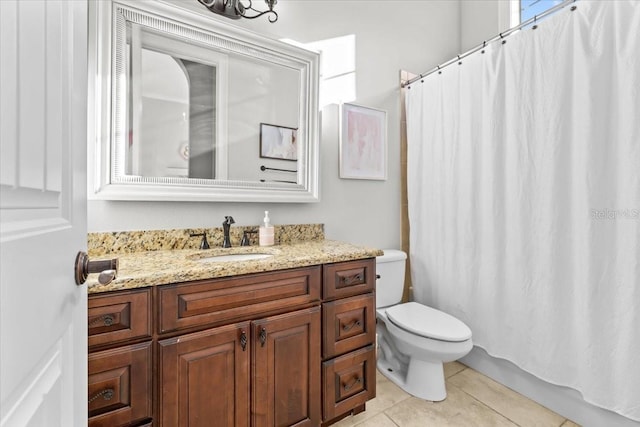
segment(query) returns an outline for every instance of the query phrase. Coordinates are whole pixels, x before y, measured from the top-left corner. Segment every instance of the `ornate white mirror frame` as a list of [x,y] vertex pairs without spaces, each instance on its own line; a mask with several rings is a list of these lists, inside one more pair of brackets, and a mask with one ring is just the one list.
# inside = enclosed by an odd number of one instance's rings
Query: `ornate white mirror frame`
[[[179,7],[158,1],[146,2],[123,0],[90,2],[90,45],[95,46],[96,56],[89,59],[90,82],[95,82],[95,87],[90,89],[90,105],[95,105],[94,123],[89,121],[90,126],[95,126],[95,145],[88,149],[96,168],[89,191],[89,199],[116,200],[262,202],[314,202],[319,200],[319,120],[318,101],[319,57],[317,53],[275,40]],[[295,100],[298,112],[296,177],[294,182],[227,179],[227,168],[225,157],[215,159],[216,169],[223,173],[215,175],[215,179],[189,178],[182,176],[142,176],[126,171],[124,150],[131,137],[124,115],[129,114],[128,101],[127,73],[123,69],[123,61],[127,61],[127,27],[141,26],[152,34],[175,40],[177,46],[185,43],[197,45],[199,50],[209,49],[212,58],[223,57],[227,54],[249,58],[257,64],[276,67],[299,73],[299,99]],[[214,61],[214,67],[222,80],[216,91],[216,109],[215,139],[223,145],[217,149],[223,156],[228,149],[226,80],[227,65],[224,59],[219,64]],[[260,142],[256,137],[255,146],[258,151]]]

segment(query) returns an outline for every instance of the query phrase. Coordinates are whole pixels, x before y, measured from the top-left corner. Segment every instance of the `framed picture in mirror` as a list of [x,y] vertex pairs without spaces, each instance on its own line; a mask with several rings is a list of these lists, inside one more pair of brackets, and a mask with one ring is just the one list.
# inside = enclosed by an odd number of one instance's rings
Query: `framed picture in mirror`
[[297,143],[297,129],[288,127],[261,123],[260,128],[260,158],[267,158],[297,161],[298,144]]

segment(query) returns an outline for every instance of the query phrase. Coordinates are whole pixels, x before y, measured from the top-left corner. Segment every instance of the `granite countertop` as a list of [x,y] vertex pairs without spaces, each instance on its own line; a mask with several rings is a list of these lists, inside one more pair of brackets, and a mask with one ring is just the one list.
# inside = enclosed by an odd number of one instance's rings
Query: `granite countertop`
[[[146,287],[166,284],[233,276],[244,274],[279,270],[375,257],[384,254],[381,250],[330,240],[319,240],[267,247],[253,246],[249,247],[219,248],[204,250],[193,249],[154,251],[108,255],[103,258],[119,258],[118,277],[106,286],[98,283],[97,274],[90,275],[87,281],[89,294]],[[248,253],[273,254],[268,258],[257,260],[221,262],[202,262],[198,259],[219,255]]]

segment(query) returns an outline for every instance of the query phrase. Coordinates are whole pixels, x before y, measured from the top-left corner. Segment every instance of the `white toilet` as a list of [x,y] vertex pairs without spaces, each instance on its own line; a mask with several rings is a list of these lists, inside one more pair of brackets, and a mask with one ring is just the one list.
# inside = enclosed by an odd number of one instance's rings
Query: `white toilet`
[[443,363],[456,360],[466,355],[472,348],[472,333],[468,326],[458,319],[443,312],[415,302],[401,303],[405,272],[406,254],[398,250],[384,250],[384,255],[376,258],[376,266],[378,278],[376,285],[377,331],[378,350],[377,355],[377,367],[380,372],[404,390],[417,397],[431,401],[440,401],[446,398]]

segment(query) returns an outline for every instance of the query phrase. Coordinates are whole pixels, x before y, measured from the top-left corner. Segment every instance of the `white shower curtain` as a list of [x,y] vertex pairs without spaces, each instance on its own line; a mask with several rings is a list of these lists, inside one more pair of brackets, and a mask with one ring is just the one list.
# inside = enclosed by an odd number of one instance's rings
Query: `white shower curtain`
[[640,1],[577,2],[574,13],[567,8],[539,23],[539,29],[525,29],[464,59],[462,65],[452,65],[411,85],[406,94],[408,145],[408,188],[412,277],[415,299],[458,317],[472,328],[474,343],[496,357],[504,358],[543,380],[579,390],[586,401],[640,421]]

